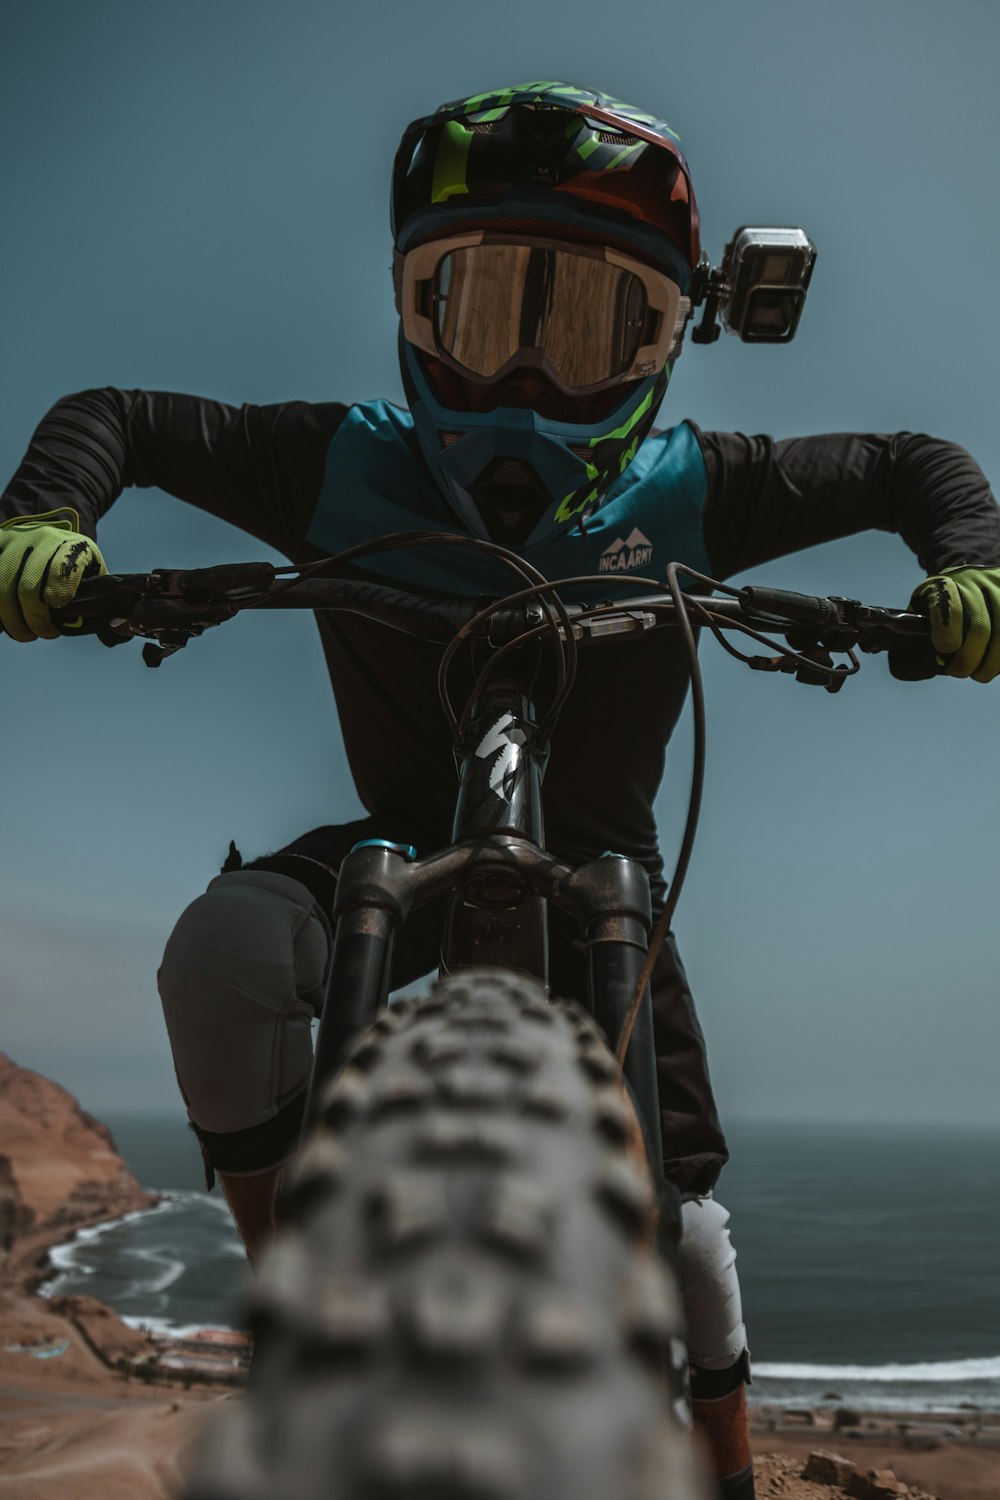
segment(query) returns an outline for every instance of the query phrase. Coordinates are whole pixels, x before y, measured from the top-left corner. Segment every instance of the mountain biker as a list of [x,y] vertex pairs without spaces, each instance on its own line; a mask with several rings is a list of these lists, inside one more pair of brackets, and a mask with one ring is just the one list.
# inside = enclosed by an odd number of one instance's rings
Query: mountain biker
[[[922,435],[841,434],[785,440],[702,431],[691,422],[652,431],[690,311],[685,297],[700,254],[692,181],[674,133],[663,121],[599,93],[538,81],[452,103],[407,127],[395,161],[392,190],[395,286],[407,411],[381,401],[234,407],[187,395],[102,388],[62,398],[42,421],[0,504],[0,627],[17,642],[57,635],[49,609],[70,603],[83,576],[105,570],[94,528],[126,486],[154,486],[227,520],[303,564],[388,532],[433,529],[492,540],[521,553],[549,576],[657,574],[674,558],[721,578],[776,556],[872,527],[900,533],[929,576],[913,596],[930,614],[939,665],[951,675],[990,681],[1000,669],[1000,515],[980,468],[960,447]],[[167,944],[159,981],[179,1082],[212,1179],[217,1173],[251,1255],[268,1240],[278,1173],[296,1146],[310,1059],[309,1022],[322,1000],[331,940],[329,915],[339,861],[363,837],[407,841],[424,853],[449,842],[455,778],[445,722],[429,714],[439,649],[353,616],[318,619],[353,774],[368,817],[346,825],[319,827],[246,864],[236,851],[179,920]],[[684,1195],[682,1269],[695,1414],[707,1433],[722,1493],[744,1500],[754,1492],[744,1400],[749,1363],[727,1214],[712,1193],[727,1155],[687,978],[671,937],[653,974],[654,1011],[667,1174]],[[547,843],[561,858],[580,862],[611,848],[642,860],[659,907],[665,886],[652,805],[688,681],[682,643],[663,631],[609,657],[597,646],[581,658],[578,682],[556,729],[544,790]],[[484,554],[454,547],[389,553],[365,560],[373,575],[470,595],[510,592],[510,576]],[[393,980],[399,986],[436,968],[441,915],[420,913],[404,929]],[[552,990],[581,994],[585,970],[582,947],[560,913],[551,913]],[[913,671],[898,655],[890,664],[899,676]]]

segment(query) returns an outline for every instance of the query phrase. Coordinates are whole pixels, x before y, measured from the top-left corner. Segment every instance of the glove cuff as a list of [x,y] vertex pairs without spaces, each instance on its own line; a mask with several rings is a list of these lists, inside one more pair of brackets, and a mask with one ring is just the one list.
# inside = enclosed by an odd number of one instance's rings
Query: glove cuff
[[25,529],[43,526],[50,526],[54,528],[72,532],[80,532],[80,516],[72,507],[64,506],[45,513],[15,516],[0,524],[0,530],[21,528]]

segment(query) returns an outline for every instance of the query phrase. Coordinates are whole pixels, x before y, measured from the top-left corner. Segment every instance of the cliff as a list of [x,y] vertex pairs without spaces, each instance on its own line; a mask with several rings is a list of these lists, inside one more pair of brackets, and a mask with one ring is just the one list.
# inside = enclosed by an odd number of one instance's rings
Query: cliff
[[21,1259],[21,1251],[69,1236],[74,1229],[155,1205],[156,1197],[143,1191],[118,1154],[108,1128],[86,1113],[68,1091],[37,1073],[24,1069],[0,1052],[0,1257]]

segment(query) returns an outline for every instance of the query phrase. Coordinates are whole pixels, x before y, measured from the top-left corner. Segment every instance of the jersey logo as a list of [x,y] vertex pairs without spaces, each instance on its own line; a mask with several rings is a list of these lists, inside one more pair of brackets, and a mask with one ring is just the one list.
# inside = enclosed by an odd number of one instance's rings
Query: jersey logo
[[627,571],[646,566],[652,557],[653,546],[650,541],[638,528],[634,528],[626,539],[616,538],[601,555],[599,562],[599,572]]

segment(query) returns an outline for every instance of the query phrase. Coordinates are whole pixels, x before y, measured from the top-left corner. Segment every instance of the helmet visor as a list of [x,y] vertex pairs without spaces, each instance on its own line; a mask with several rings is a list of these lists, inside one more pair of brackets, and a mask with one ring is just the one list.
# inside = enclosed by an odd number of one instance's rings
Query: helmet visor
[[474,381],[492,382],[519,368],[539,368],[565,392],[594,392],[629,379],[644,378],[667,363],[681,300],[679,287],[661,272],[604,246],[570,246],[539,237],[505,236],[476,232],[433,241],[409,252],[403,262],[402,313],[406,337]]

